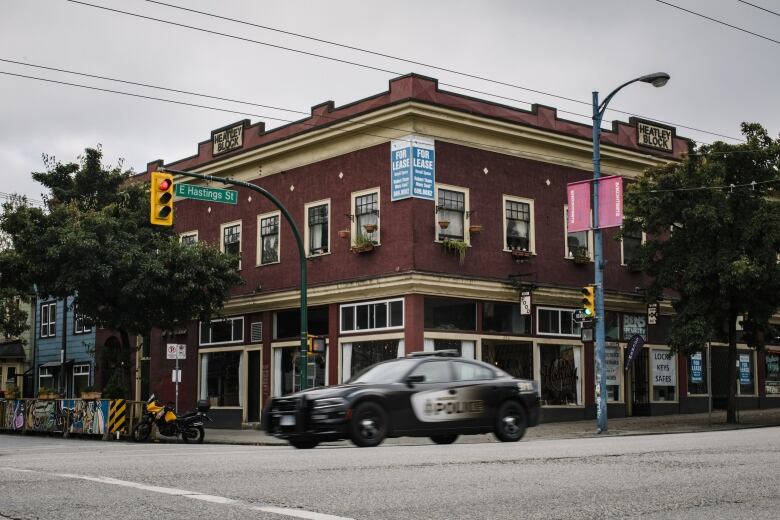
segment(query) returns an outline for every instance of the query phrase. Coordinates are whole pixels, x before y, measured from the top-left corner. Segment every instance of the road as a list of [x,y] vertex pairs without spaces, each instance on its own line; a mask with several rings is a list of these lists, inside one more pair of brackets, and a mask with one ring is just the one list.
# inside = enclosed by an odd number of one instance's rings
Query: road
[[514,444],[386,445],[378,448],[328,447],[300,451],[288,447],[160,444],[138,444],[10,435],[0,435],[0,518],[25,519],[147,519],[164,518],[277,519],[308,518],[314,520],[366,519],[605,518],[698,519],[777,519],[780,512],[780,428],[760,428],[747,430],[685,434],[526,441]]

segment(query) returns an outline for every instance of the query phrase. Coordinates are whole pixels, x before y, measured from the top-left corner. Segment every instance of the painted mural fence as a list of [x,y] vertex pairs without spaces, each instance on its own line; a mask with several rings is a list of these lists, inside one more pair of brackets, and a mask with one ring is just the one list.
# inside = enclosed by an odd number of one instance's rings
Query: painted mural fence
[[116,434],[128,435],[135,421],[140,415],[141,403],[123,400],[47,399],[14,399],[10,400],[0,400],[0,431],[37,432],[55,434],[99,435],[105,437]]

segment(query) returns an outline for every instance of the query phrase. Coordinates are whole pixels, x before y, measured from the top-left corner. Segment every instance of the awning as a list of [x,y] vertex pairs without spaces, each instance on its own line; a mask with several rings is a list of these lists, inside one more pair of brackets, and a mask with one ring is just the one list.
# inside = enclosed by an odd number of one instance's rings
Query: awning
[[17,341],[12,342],[0,344],[0,358],[17,358],[25,359],[25,353],[23,348],[21,342]]
[[[62,363],[58,361],[54,361],[52,362],[48,362],[41,365],[39,366],[42,368],[48,368],[59,367],[63,364]],[[66,365],[73,364],[75,360],[71,359],[65,362]]]

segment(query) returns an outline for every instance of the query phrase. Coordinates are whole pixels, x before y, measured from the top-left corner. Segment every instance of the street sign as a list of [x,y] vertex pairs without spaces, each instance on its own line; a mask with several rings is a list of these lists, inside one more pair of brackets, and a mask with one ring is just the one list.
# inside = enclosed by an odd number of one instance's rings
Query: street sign
[[180,383],[181,381],[181,369],[175,369],[173,370],[172,371],[172,382],[176,383]]
[[574,312],[573,318],[575,322],[582,323],[588,323],[592,321],[593,321],[593,317],[586,317],[584,314],[584,310],[582,309],[576,309]]
[[653,325],[657,324],[658,308],[658,303],[647,304],[647,310],[648,324]]
[[212,188],[190,184],[181,184],[177,183],[175,186],[175,194],[179,197],[192,199],[211,202],[214,202],[237,205],[238,193],[236,190],[231,190],[216,188]]
[[167,346],[167,359],[186,359],[186,344],[173,344],[169,343]]

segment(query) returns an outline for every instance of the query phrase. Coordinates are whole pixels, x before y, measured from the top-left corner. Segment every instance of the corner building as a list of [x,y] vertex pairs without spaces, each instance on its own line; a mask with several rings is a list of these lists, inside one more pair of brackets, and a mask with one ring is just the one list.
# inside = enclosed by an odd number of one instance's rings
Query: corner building
[[[593,281],[592,232],[567,233],[566,184],[592,178],[591,126],[560,119],[553,108],[537,105],[526,111],[440,90],[435,79],[412,74],[391,80],[387,91],[337,108],[330,101],[312,107],[310,117],[270,131],[246,120],[212,131],[212,139],[199,143],[197,155],[170,163],[150,162],[147,175],[161,166],[253,182],[275,195],[294,217],[303,238],[307,256],[309,333],[325,337],[325,350],[308,358],[309,386],[340,384],[370,364],[421,350],[456,349],[464,356],[491,362],[514,375],[540,381],[544,421],[595,418],[593,342],[584,341],[572,314],[580,307],[581,287]],[[299,338],[299,253],[291,228],[276,206],[254,191],[238,188],[237,204],[176,198],[174,227],[184,241],[207,241],[240,256],[243,285],[234,288],[221,317],[174,331],[152,334],[151,348],[140,363],[148,363],[151,390],[172,401],[174,361],[166,359],[166,343],[187,344],[179,393],[183,409],[199,398],[209,399],[218,425],[234,427],[257,422],[265,399],[297,390]],[[689,385],[691,360],[669,355],[666,343],[671,309],[667,302],[661,302],[655,326],[648,324],[647,308],[638,291],[649,281],[630,268],[631,253],[643,237],[613,240],[617,229],[609,229],[604,238],[608,351],[609,416],[707,411],[707,363],[697,365],[695,389]],[[637,119],[602,132],[602,174],[635,178],[646,168],[681,159],[690,143],[672,132],[666,148],[640,146]],[[755,352],[750,353],[753,365],[752,394],[744,398],[756,407],[767,401]],[[626,341],[637,332],[647,340],[631,370],[623,371]],[[177,177],[175,183],[202,184],[199,180]]]

